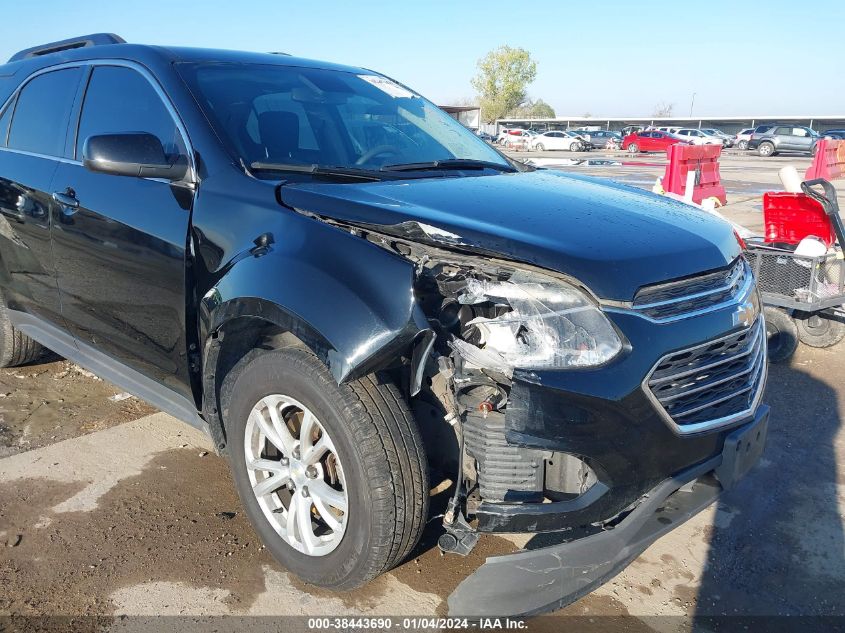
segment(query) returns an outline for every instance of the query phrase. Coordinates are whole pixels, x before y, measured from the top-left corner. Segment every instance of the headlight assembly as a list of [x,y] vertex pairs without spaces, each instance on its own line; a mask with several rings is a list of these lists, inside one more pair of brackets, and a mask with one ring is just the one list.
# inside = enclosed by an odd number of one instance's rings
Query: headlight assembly
[[457,294],[457,301],[464,306],[488,306],[485,316],[476,316],[466,322],[462,337],[452,340],[453,347],[467,363],[478,368],[498,370],[510,374],[514,368],[535,369],[561,369],[602,365],[616,356],[622,350],[622,342],[605,315],[584,292],[565,282],[534,272],[517,270],[505,281],[491,281],[468,277],[464,289]]

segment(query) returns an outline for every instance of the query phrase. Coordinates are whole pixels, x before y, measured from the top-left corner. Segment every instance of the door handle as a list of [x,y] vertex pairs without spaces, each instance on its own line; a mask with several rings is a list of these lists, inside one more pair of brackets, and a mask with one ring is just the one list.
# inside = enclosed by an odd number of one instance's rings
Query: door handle
[[54,192],[52,195],[52,199],[60,205],[62,214],[64,217],[69,217],[75,214],[79,206],[79,202],[72,191],[68,190],[65,192]]

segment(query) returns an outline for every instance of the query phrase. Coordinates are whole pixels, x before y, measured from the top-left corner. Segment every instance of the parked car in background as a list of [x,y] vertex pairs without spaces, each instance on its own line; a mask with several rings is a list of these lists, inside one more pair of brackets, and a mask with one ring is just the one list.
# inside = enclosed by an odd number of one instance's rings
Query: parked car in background
[[725,133],[719,129],[713,128],[700,128],[705,133],[722,139],[724,147],[730,147],[734,145],[736,141],[735,136]]
[[574,152],[582,151],[585,147],[585,141],[577,135],[561,130],[555,130],[539,134],[531,138],[529,142],[529,148],[537,151],[552,150],[566,150]]
[[690,141],[659,130],[644,130],[639,132],[625,136],[622,142],[622,148],[631,153],[666,151],[669,146],[678,143],[690,143]]
[[748,150],[748,143],[754,131],[754,128],[747,128],[740,131],[736,136],[735,144],[738,149],[743,150]]
[[719,145],[724,146],[725,142],[723,138],[713,135],[707,134],[702,130],[694,128],[682,128],[673,133],[679,137],[690,142],[695,145]]
[[821,137],[809,127],[788,125],[779,125],[761,134],[755,132],[749,141],[748,149],[757,150],[760,156],[766,157],[775,155],[783,151],[815,154],[816,145]]
[[823,133],[824,138],[827,138],[837,140],[845,140],[845,129],[834,129],[832,130],[828,130]]
[[680,126],[662,126],[660,127],[653,127],[648,129],[656,129],[656,130],[672,134],[676,133],[683,128]]
[[476,135],[483,140],[487,142],[492,143],[496,140],[494,136],[482,130],[477,130]]
[[595,148],[603,148],[607,146],[609,142],[621,143],[622,139],[622,135],[618,132],[605,130],[586,131],[574,130],[580,135],[584,136],[591,144]]

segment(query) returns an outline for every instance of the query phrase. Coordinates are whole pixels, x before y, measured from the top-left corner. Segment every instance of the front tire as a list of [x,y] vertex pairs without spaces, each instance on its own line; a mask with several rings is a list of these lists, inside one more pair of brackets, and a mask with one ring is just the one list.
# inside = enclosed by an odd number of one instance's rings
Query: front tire
[[286,568],[308,583],[338,590],[355,589],[401,562],[417,544],[426,520],[428,508],[428,472],[422,440],[410,409],[395,385],[374,375],[338,386],[324,364],[306,348],[290,347],[278,350],[254,350],[239,362],[224,380],[221,397],[233,475],[239,495],[252,524],[272,555]]
[[748,148],[748,141],[746,140],[740,140],[737,145],[738,149],[743,150],[747,150]]
[[535,145],[535,151],[544,151],[545,149],[544,145],[541,143],[539,143]]
[[635,143],[630,143],[626,148],[628,152],[632,154],[636,154],[639,153],[639,148],[637,144]]
[[767,306],[764,310],[767,337],[769,362],[780,363],[789,360],[797,348],[798,342],[798,332],[796,324],[789,314],[781,309]]
[[29,364],[40,357],[44,349],[41,345],[15,328],[11,325],[5,300],[0,293],[0,368],[10,367]]

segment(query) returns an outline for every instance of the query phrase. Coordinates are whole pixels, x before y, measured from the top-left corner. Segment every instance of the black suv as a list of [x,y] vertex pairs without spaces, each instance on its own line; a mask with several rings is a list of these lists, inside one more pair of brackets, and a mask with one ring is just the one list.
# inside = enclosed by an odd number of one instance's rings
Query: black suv
[[310,583],[341,590],[358,586],[403,561],[414,550],[428,517],[430,487],[451,478],[453,491],[433,497],[444,513],[439,544],[444,551],[467,553],[484,532],[556,533],[556,544],[535,540],[521,553],[490,559],[458,587],[448,603],[455,614],[530,614],[564,605],[604,582],[656,539],[714,501],[757,461],[765,441],[768,408],[760,403],[766,377],[766,336],[754,281],[729,224],[668,199],[611,182],[530,168],[509,160],[415,92],[376,72],[279,55],[132,45],[101,33],[22,51],[0,68],[0,290],[0,360],[4,366],[34,361],[42,344],[209,434],[220,453],[228,457],[243,506],[270,551],[284,566]]

